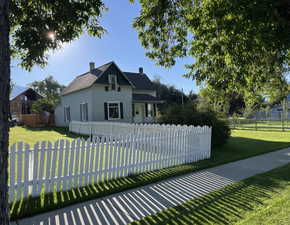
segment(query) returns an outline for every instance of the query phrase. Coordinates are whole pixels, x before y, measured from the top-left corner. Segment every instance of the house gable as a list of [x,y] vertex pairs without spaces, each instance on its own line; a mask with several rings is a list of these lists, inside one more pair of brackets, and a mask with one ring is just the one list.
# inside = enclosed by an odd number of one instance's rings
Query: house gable
[[102,73],[95,82],[97,84],[105,84],[105,85],[109,84],[109,75],[116,75],[117,77],[117,81],[118,85],[122,85],[133,86],[133,85],[123,72],[122,72],[114,62],[112,62],[108,68]]
[[117,75],[117,81],[118,85],[126,85],[130,86],[135,87],[134,85],[127,77],[118,67],[114,62],[110,62],[81,75],[78,76],[65,88],[61,94],[62,96],[91,87],[94,84],[102,84],[106,85],[109,84],[108,78],[110,74],[114,74]]

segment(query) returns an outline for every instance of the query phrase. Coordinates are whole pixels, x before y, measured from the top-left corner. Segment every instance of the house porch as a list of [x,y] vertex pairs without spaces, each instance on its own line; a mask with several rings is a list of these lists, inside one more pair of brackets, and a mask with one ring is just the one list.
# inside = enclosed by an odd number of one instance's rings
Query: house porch
[[157,105],[163,103],[163,101],[156,97],[148,94],[133,94],[132,114],[133,122],[136,123],[152,123],[156,122],[157,109]]

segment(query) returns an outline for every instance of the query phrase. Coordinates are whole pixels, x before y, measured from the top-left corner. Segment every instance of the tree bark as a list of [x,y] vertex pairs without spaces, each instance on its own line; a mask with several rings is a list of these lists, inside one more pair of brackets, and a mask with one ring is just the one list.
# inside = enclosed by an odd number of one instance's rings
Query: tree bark
[[8,194],[8,152],[9,130],[8,118],[9,110],[9,104],[10,82],[10,57],[9,34],[10,29],[9,18],[9,0],[0,0],[0,225],[9,225]]

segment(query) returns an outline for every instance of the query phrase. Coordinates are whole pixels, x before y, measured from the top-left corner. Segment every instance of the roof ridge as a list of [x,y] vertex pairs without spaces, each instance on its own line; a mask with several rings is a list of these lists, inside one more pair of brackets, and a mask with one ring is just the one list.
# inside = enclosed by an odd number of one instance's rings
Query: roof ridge
[[107,66],[107,65],[115,63],[113,62],[115,61],[111,61],[109,62],[95,68],[96,69],[100,68],[101,67]]
[[[113,63],[115,61],[111,61],[109,62],[104,64],[100,66],[95,68],[95,69],[93,70],[98,69],[101,67],[106,66]],[[96,75],[90,72],[92,71],[88,71],[86,72],[76,76],[76,78],[82,76],[89,74],[91,74]]]

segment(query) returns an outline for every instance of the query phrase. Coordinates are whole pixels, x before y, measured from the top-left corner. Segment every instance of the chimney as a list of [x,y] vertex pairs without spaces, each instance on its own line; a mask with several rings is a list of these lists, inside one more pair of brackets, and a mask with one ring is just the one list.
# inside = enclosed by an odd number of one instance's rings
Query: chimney
[[90,62],[89,64],[90,70],[91,71],[95,69],[95,63],[94,62]]
[[142,74],[143,74],[143,67],[139,67],[139,73]]

